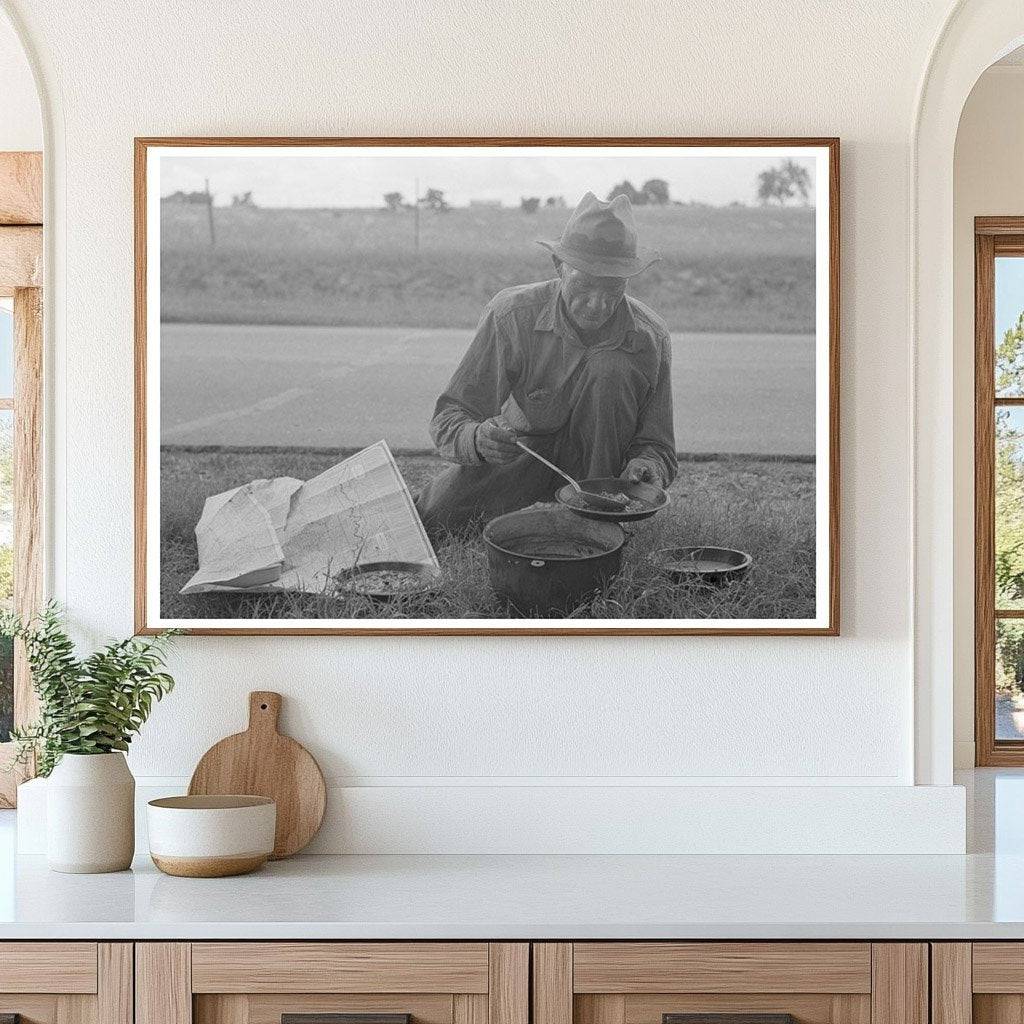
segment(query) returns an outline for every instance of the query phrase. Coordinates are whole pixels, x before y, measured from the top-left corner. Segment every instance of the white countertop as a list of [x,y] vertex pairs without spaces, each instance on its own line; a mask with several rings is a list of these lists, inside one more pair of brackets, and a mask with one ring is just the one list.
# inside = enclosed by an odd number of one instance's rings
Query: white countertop
[[1024,938],[1024,856],[973,855],[876,857],[532,856],[395,856],[307,857],[271,864],[259,873],[234,879],[190,880],[166,877],[141,860],[134,871],[102,876],[71,876],[49,873],[41,857],[19,859],[10,881],[0,882],[0,938],[191,939],[540,939],[633,938],[637,939],[846,938],[910,939]]

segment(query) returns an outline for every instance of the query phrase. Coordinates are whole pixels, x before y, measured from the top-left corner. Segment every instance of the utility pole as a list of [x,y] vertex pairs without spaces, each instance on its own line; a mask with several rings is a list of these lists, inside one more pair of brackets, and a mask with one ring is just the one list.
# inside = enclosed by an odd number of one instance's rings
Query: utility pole
[[215,247],[216,243],[214,219],[213,206],[213,198],[210,189],[209,178],[205,179],[205,188],[207,200],[208,215],[208,219],[211,247]]
[[420,245],[420,211],[419,180],[417,176],[414,181],[414,249],[418,253]]

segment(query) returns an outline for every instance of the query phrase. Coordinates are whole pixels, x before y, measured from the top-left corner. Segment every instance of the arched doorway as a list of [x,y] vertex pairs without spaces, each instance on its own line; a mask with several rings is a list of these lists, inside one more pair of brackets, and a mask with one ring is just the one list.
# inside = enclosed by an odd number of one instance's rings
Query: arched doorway
[[915,393],[914,424],[915,533],[914,570],[915,780],[920,784],[950,784],[953,764],[954,595],[957,582],[954,570],[954,524],[955,520],[953,390],[954,341],[953,222],[954,193],[953,162],[957,130],[963,108],[977,79],[995,60],[1024,41],[1024,6],[1017,0],[961,0],[950,13],[938,37],[922,81],[911,138],[910,180],[912,195],[909,230],[913,263],[909,315],[914,348]]

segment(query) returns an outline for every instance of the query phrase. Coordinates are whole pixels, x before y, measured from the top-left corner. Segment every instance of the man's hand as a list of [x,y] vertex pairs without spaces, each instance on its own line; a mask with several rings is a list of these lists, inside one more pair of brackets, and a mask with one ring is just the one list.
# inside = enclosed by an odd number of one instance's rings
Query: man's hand
[[662,468],[658,463],[652,460],[643,458],[635,458],[628,461],[620,477],[630,483],[650,483],[660,487],[664,487],[664,476]]
[[507,464],[515,460],[523,451],[516,445],[516,435],[502,426],[492,418],[479,424],[476,429],[474,441],[478,455],[485,462],[491,464]]

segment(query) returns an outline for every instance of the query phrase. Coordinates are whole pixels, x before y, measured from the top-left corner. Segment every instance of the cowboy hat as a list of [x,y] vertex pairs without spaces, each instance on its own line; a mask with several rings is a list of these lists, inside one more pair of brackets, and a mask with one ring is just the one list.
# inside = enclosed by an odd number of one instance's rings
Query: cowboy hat
[[600,201],[592,192],[587,192],[568,219],[560,239],[556,241],[536,240],[556,257],[571,267],[594,276],[628,278],[635,276],[662,257],[656,251],[637,248],[637,233],[631,202],[626,195],[618,195],[608,202]]

